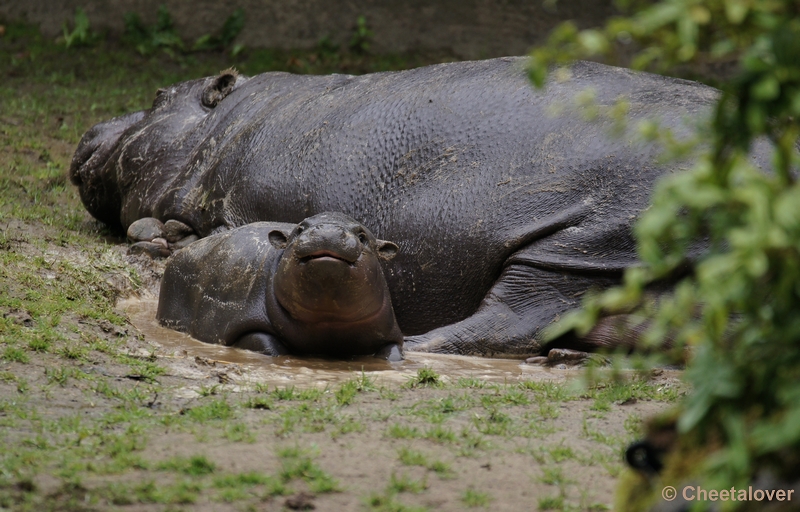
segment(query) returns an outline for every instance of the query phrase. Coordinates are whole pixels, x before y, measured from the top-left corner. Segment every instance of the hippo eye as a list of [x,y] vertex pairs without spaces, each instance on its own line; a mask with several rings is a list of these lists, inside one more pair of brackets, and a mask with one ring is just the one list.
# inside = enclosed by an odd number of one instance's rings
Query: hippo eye
[[296,229],[296,234],[298,234],[298,235],[303,232],[305,228],[302,226],[298,226]]
[[361,243],[365,245],[368,244],[368,238],[365,232],[364,233],[363,231],[358,234],[358,238]]

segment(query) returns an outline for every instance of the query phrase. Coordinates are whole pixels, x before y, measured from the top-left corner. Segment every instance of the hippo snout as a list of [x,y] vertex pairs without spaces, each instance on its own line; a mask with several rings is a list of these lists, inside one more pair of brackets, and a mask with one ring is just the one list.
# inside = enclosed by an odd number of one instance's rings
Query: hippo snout
[[363,248],[359,238],[351,231],[339,225],[323,224],[310,227],[301,233],[295,241],[294,250],[294,256],[299,259],[301,263],[307,263],[315,259],[332,258],[344,261],[351,265],[355,263],[361,255]]
[[70,165],[69,174],[70,182],[79,187],[89,180],[97,170],[105,165],[117,142],[124,131],[142,120],[145,116],[145,111],[139,111],[112,119],[95,125],[84,134],[77,148]]

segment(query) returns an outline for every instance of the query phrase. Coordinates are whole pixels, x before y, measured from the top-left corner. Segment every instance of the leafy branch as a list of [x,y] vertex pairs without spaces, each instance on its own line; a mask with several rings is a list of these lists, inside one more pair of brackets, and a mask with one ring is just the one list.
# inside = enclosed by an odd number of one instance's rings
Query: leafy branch
[[[665,0],[641,5],[634,15],[609,20],[603,28],[580,31],[568,22],[553,31],[547,44],[531,51],[530,79],[539,87],[546,86],[550,71],[575,59],[598,58],[619,62],[628,58],[632,68],[660,72],[676,72],[716,64],[733,67],[733,78],[722,83],[722,92],[707,129],[698,131],[696,147],[707,148],[691,171],[664,179],[653,194],[652,205],[639,219],[635,232],[644,267],[628,270],[622,286],[587,299],[582,310],[568,317],[554,332],[588,332],[601,314],[632,310],[650,319],[645,342],[660,345],[668,336],[674,339],[680,355],[687,346],[694,354],[685,376],[694,389],[682,404],[678,425],[687,451],[713,441],[720,446],[698,471],[712,489],[744,484],[765,468],[786,479],[800,463],[800,267],[800,187],[797,182],[800,93],[800,4],[787,0],[749,2],[742,0]],[[691,274],[678,282],[672,293],[659,297],[655,304],[645,306],[646,286],[671,274],[688,261],[694,261]],[[757,169],[748,155],[756,147],[772,154],[770,169]],[[690,253],[698,244],[709,248],[701,256]]]

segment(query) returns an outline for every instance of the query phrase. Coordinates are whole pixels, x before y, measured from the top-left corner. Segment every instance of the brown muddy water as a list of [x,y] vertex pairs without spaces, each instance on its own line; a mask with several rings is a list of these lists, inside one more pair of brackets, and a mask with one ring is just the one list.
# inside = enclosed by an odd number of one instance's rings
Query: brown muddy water
[[146,340],[158,347],[155,355],[164,358],[192,359],[222,366],[230,365],[248,376],[248,380],[273,386],[293,386],[301,388],[333,386],[351,379],[363,373],[379,383],[405,383],[424,367],[431,368],[446,381],[455,382],[460,378],[474,378],[489,382],[512,383],[524,380],[537,380],[562,382],[578,375],[579,370],[570,368],[547,368],[536,365],[527,365],[520,360],[487,358],[407,352],[405,361],[392,363],[369,357],[363,357],[351,360],[333,360],[293,356],[271,357],[249,351],[201,342],[183,333],[162,327],[155,319],[158,299],[151,297],[142,298],[130,297],[119,302],[118,307],[127,314],[134,326],[145,335]]

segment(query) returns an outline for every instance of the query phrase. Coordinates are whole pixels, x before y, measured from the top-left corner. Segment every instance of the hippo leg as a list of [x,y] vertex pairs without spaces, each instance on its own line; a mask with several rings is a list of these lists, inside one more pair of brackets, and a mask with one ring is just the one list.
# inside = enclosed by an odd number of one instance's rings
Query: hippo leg
[[266,333],[260,332],[255,332],[244,335],[231,345],[232,347],[244,349],[262,353],[269,356],[278,356],[288,354],[289,350],[276,337]]
[[404,360],[403,350],[398,344],[392,343],[386,345],[380,350],[374,354],[374,357],[386,360],[390,362],[398,362]]
[[535,364],[548,367],[575,366],[584,366],[592,362],[597,365],[607,365],[610,361],[604,357],[597,354],[570,349],[556,348],[548,349],[546,346],[543,352],[547,352],[547,356],[537,356],[525,359],[527,364]]
[[[546,348],[551,350],[566,348],[591,352],[601,349],[619,349],[631,351],[635,349],[645,349],[653,347],[643,347],[640,342],[651,324],[640,316],[629,314],[618,314],[600,318],[592,329],[585,336],[579,337],[573,332],[569,332],[547,344]],[[659,348],[668,350],[672,345],[672,340],[668,337]]]
[[[507,266],[473,315],[457,323],[435,329],[425,334],[405,338],[405,347],[411,351],[488,356],[493,357],[522,357],[542,352],[541,331],[568,311],[580,306],[581,296],[589,289],[594,287],[605,288],[620,281],[616,278],[552,271],[522,264],[512,264]],[[577,344],[565,348],[585,349],[590,347]]]

